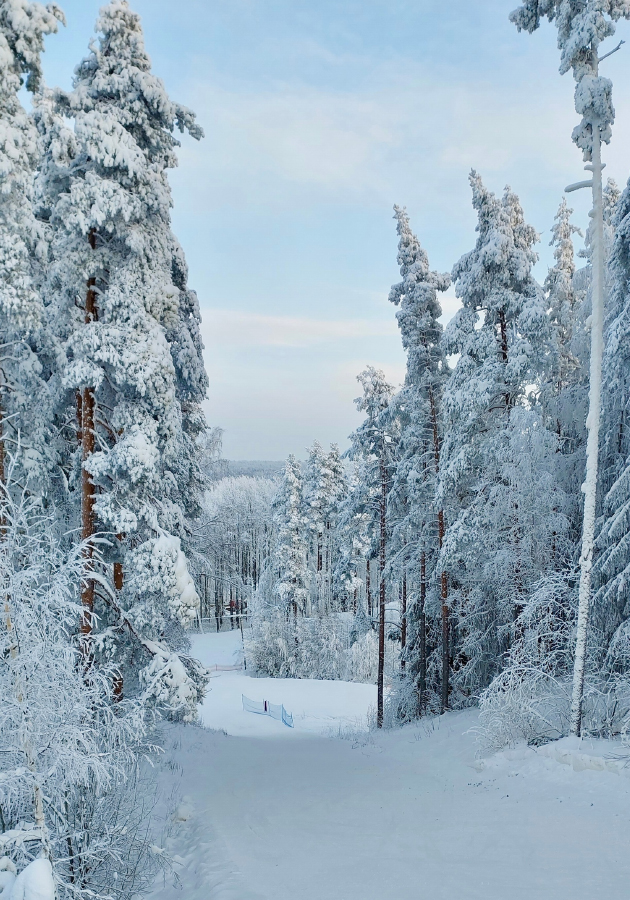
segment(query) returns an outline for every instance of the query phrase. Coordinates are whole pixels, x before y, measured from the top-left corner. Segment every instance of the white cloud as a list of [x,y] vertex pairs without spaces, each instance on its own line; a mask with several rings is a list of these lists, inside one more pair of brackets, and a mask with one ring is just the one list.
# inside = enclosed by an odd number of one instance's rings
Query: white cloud
[[[319,197],[339,202],[390,202],[401,195],[421,191],[425,202],[434,203],[455,175],[460,182],[472,165],[487,173],[501,173],[522,164],[523,174],[544,177],[565,168],[574,116],[564,88],[546,96],[543,108],[535,84],[462,82],[462,72],[441,79],[417,66],[384,66],[374,74],[369,87],[347,92],[293,84],[255,90],[236,85],[226,89],[208,81],[193,88],[192,104],[207,127],[208,139],[197,147],[186,146],[182,153],[187,174],[178,177],[195,178],[195,204],[201,191],[213,205],[262,203],[273,208]],[[568,137],[564,146],[557,139],[559,124]]]

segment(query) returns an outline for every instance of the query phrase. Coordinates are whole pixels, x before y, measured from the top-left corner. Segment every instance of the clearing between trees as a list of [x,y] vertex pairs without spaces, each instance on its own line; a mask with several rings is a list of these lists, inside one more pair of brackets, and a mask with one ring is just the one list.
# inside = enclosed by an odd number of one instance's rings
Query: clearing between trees
[[[178,888],[169,880],[154,891],[151,900],[296,900],[416,900],[460,897],[469,900],[581,900],[626,898],[630,866],[628,833],[630,778],[621,747],[611,742],[565,740],[537,749],[524,746],[482,760],[476,757],[477,710],[455,712],[387,732],[347,731],[351,697],[356,721],[375,700],[375,685],[274,679],[275,694],[294,715],[297,728],[241,711],[238,691],[245,683],[252,699],[262,699],[271,681],[228,671],[213,679],[201,719],[223,730],[171,725],[166,735],[166,756],[159,772],[164,793],[183,797],[174,814],[169,850],[177,857]],[[241,640],[237,631],[195,638],[194,649],[204,664],[230,665]],[[289,683],[292,689],[289,706],[284,689]],[[329,697],[329,718],[325,720],[324,703]],[[234,709],[228,710],[228,696],[234,697]]]

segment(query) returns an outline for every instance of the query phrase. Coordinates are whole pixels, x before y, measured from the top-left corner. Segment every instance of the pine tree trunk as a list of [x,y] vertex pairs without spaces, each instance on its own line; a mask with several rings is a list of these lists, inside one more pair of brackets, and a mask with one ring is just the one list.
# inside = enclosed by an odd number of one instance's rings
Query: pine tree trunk
[[366,561],[366,593],[367,609],[368,615],[371,619],[373,613],[372,604],[371,586],[370,575],[370,561],[368,558]]
[[421,554],[420,608],[419,623],[419,669],[418,692],[418,704],[420,715],[424,712],[426,698],[427,682],[427,654],[426,631],[426,614],[425,610],[426,598],[426,554],[424,549]]
[[[81,410],[82,476],[81,491],[82,541],[89,541],[93,538],[95,529],[94,508],[96,493],[91,477],[86,467],[95,449],[95,424],[94,420],[95,400],[93,388],[87,387],[82,391]],[[95,588],[94,581],[88,577],[92,567],[93,547],[88,545],[84,552],[86,569],[81,592],[82,614],[80,628],[82,639],[82,651],[85,663],[91,655],[90,640],[93,629],[93,617]],[[96,278],[89,278],[85,309],[85,324],[88,325],[98,320],[96,286]],[[94,251],[96,244],[95,232],[91,231],[89,237],[90,246]]]
[[[505,312],[502,308],[499,312],[500,346],[501,360],[504,366],[507,366],[508,360],[508,346],[507,325]],[[511,404],[511,397],[508,390],[504,395],[506,409],[509,415]]]
[[[442,625],[442,674],[441,697],[441,710],[442,714],[449,707],[450,679],[450,613],[448,603],[448,574],[442,570],[440,580],[441,615]],[[434,463],[436,478],[439,474],[440,456],[440,442],[437,409],[433,392],[429,391],[432,422],[434,453]],[[438,532],[439,550],[442,551],[445,533],[445,523],[444,510],[439,510],[438,515]]]
[[[118,671],[114,676],[113,683],[113,699],[115,703],[122,702],[124,695],[124,681],[122,672]],[[115,562],[113,567],[114,583],[114,587],[117,592],[121,592],[124,584],[124,575],[122,562]],[[121,534],[116,537],[119,543],[123,540],[124,536]]]
[[381,488],[380,513],[379,569],[380,580],[379,591],[379,632],[378,655],[377,700],[377,727],[382,729],[384,713],[384,674],[385,652],[385,617],[386,595],[384,570],[386,562],[386,515],[387,493],[387,475],[384,454],[382,450],[380,462]]

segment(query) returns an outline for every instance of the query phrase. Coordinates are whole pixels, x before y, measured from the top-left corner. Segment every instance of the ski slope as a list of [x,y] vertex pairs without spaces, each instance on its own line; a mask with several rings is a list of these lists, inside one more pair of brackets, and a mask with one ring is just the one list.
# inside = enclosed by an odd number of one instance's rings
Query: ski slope
[[[368,711],[376,705],[376,686],[336,681],[257,678],[250,677],[246,671],[224,671],[213,673],[208,692],[200,712],[201,721],[208,728],[224,731],[229,735],[297,739],[306,735],[327,735],[338,734],[340,730],[366,730]],[[194,635],[192,643],[192,654],[207,666],[227,666],[243,663],[243,651],[240,631],[234,630],[217,634]],[[243,711],[241,699],[243,694],[252,700],[267,700],[275,704],[283,704],[286,710],[293,715],[294,728],[290,729],[275,720]]]
[[[173,725],[167,733],[167,755],[161,770],[164,795],[174,792],[185,799],[171,814],[173,822],[169,850],[177,855],[178,887],[167,880],[155,893],[152,900],[396,900],[627,900],[630,893],[630,779],[621,759],[611,765],[611,748],[587,742],[538,751],[524,747],[481,761],[476,758],[475,711],[448,714],[439,719],[380,734],[358,732],[353,739],[326,738],[320,717],[322,697],[335,695],[325,682],[319,696],[310,683],[294,682],[292,700],[303,716],[304,731],[297,732],[256,715],[248,733],[239,734]],[[229,691],[214,684],[203,708],[204,722],[221,721],[239,730],[238,711],[227,711]],[[346,692],[338,685],[338,723],[363,716],[371,697]],[[227,649],[227,638],[220,635],[213,652],[209,636],[196,646],[197,652],[218,656]],[[287,704],[287,685],[278,683],[278,700]],[[357,697],[357,708],[350,710],[351,697]],[[601,766],[602,753],[611,766]]]

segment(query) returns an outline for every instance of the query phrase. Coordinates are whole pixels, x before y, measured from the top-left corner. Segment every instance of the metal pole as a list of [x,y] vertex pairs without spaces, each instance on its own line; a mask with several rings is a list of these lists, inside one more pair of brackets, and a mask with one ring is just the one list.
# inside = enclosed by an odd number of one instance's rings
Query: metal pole
[[595,526],[600,419],[603,346],[604,294],[604,250],[602,164],[601,159],[601,135],[598,123],[593,123],[592,164],[585,167],[593,173],[592,183],[583,183],[571,187],[592,186],[593,208],[590,214],[593,219],[591,345],[589,407],[587,422],[586,475],[583,487],[584,502],[577,631],[574,670],[571,715],[571,732],[580,737],[583,711],[583,696],[587,643],[587,636],[590,608]]

